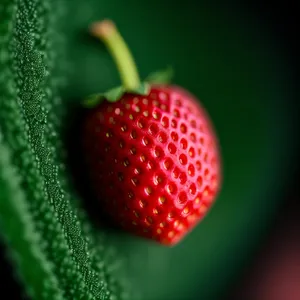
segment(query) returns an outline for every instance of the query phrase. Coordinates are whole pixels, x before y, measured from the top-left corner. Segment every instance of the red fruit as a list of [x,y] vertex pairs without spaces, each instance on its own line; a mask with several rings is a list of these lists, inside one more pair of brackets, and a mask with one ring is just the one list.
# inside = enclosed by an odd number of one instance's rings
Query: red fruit
[[[115,223],[134,234],[157,241],[166,245],[173,245],[180,241],[205,215],[213,203],[220,188],[221,174],[217,139],[208,115],[195,97],[179,87],[159,84],[151,84],[149,91],[141,84],[131,56],[124,42],[112,23],[105,21],[92,26],[92,32],[106,42],[113,53],[122,77],[123,87],[106,94],[107,99],[89,111],[83,127],[83,143],[89,178],[96,196]],[[96,98],[92,97],[92,104]]]
[[220,165],[216,138],[207,115],[197,102],[195,98],[180,88],[172,86],[153,86],[148,96],[126,94],[116,103],[104,102],[89,112],[84,129],[84,145],[92,183],[96,194],[104,204],[106,210],[116,223],[132,233],[155,240],[167,245],[172,245],[177,242],[201,220],[213,202],[218,191],[220,183]]

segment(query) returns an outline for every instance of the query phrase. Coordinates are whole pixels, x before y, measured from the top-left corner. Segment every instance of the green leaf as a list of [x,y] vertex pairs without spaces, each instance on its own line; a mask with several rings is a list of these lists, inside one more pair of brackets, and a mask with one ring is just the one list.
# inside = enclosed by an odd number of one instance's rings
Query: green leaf
[[174,75],[174,71],[172,67],[170,65],[167,69],[160,71],[155,72],[150,74],[146,79],[145,81],[150,83],[153,84],[170,84]]
[[119,86],[107,91],[107,92],[95,94],[91,95],[84,100],[83,105],[88,108],[91,108],[96,106],[105,100],[112,103],[120,100],[122,96],[126,93],[131,93],[139,95],[147,95],[149,94],[150,86],[146,83],[141,83],[139,87],[135,89],[129,91],[129,90],[126,91],[124,87],[120,86]]
[[1,231],[14,272],[23,285],[25,291],[33,300],[40,299],[124,299],[123,279],[115,275],[110,269],[111,261],[105,258],[111,246],[101,238],[104,234],[96,231],[79,202],[69,179],[64,155],[65,151],[62,140],[62,132],[66,111],[59,93],[66,75],[60,67],[65,62],[63,29],[59,27],[64,9],[64,2],[60,0],[1,0],[0,5],[1,24],[0,29],[0,123],[1,134],[0,139],[0,217]]
[[1,231],[5,238],[6,242],[10,244],[10,250],[7,255],[15,261],[17,268],[16,272],[19,279],[25,281],[27,292],[33,299],[55,299],[60,300],[64,299],[62,292],[59,288],[58,280],[55,276],[52,265],[47,260],[40,246],[43,241],[43,236],[35,230],[33,221],[25,194],[20,185],[21,182],[20,177],[12,163],[11,153],[8,147],[3,143],[1,130],[0,133],[0,218]]

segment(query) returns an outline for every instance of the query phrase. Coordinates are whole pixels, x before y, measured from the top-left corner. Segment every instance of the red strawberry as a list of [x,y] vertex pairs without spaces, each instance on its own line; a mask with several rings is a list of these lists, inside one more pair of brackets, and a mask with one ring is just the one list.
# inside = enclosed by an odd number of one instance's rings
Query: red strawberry
[[[125,91],[118,101],[111,103],[105,100],[89,111],[84,126],[84,148],[90,179],[96,195],[103,204],[107,212],[115,222],[126,230],[140,236],[155,240],[166,245],[173,245],[180,241],[205,215],[215,199],[220,187],[220,162],[217,142],[215,134],[208,116],[196,98],[180,87],[154,84],[145,95]],[[111,31],[112,23],[100,23],[101,36],[103,40],[103,24],[109,24],[109,35],[117,30]]]

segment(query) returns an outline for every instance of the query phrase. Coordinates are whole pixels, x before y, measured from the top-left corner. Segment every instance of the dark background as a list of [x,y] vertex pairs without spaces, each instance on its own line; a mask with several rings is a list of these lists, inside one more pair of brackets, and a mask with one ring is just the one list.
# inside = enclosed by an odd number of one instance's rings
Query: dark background
[[[291,1],[286,1],[282,4],[263,5],[257,1],[246,1],[242,3],[228,2],[222,4],[215,2],[216,10],[230,11],[231,15],[240,20],[244,27],[251,28],[252,34],[263,40],[270,40],[273,48],[282,59],[285,71],[285,82],[284,87],[287,97],[281,101],[282,110],[284,106],[288,107],[292,115],[280,118],[280,113],[273,119],[274,125],[289,123],[285,130],[292,131],[288,133],[289,143],[288,152],[282,154],[283,161],[278,160],[278,165],[285,164],[279,168],[274,168],[284,182],[283,188],[277,189],[275,194],[270,186],[269,191],[271,199],[269,203],[273,201],[279,204],[269,206],[272,213],[266,216],[267,221],[257,231],[257,236],[251,246],[248,254],[237,259],[239,263],[234,272],[228,271],[226,263],[220,272],[231,272],[223,284],[218,285],[218,290],[213,293],[206,292],[207,297],[202,298],[200,289],[197,295],[203,299],[232,299],[287,300],[300,299],[300,287],[295,283],[300,282],[300,269],[294,266],[300,265],[300,247],[299,243],[300,229],[299,185],[300,165],[298,154],[300,149],[298,140],[299,132],[299,102],[296,98],[296,90],[297,54],[298,50],[296,44],[297,39],[296,26],[296,5]],[[1,247],[0,265],[2,293],[10,295],[8,299],[17,299],[21,296],[19,286],[13,279],[11,270],[4,257],[3,247]],[[184,24],[192,9],[197,7],[197,1],[187,0],[181,3],[179,1],[170,5],[168,1],[162,1],[161,9],[166,12],[173,9],[178,12],[178,22]],[[232,257],[228,257],[229,263],[235,263],[235,253]],[[157,1],[152,1],[153,5],[157,10],[160,6]],[[75,61],[76,53],[68,50]],[[179,76],[178,81],[185,83],[185,78]],[[92,91],[94,85],[87,86],[87,90]],[[124,25],[126,33],[126,21],[119,20]],[[68,89],[62,93],[64,98],[68,93]],[[124,242],[124,247],[129,249],[128,242]],[[191,17],[196,18],[198,14],[194,12]],[[73,76],[73,85],[77,84]],[[128,36],[129,43],[133,38]],[[189,281],[189,278],[183,278],[184,281]],[[144,9],[149,9],[147,3]],[[192,22],[197,25],[197,19]],[[141,246],[143,252],[146,246]],[[198,281],[193,277],[193,283]],[[209,282],[215,279],[209,277]],[[142,10],[141,4],[137,9]],[[155,22],[155,18],[148,21]],[[201,74],[201,65],[198,70]],[[190,87],[196,89],[191,83]],[[260,217],[257,222],[262,222]],[[174,38],[178,37],[174,32]],[[113,75],[111,82],[115,80]],[[269,151],[277,151],[275,148]],[[247,251],[241,247],[241,251]],[[192,299],[190,295],[186,299]],[[218,115],[217,109],[214,113]],[[143,63],[141,63],[143,73]],[[193,299],[197,299],[196,295]]]

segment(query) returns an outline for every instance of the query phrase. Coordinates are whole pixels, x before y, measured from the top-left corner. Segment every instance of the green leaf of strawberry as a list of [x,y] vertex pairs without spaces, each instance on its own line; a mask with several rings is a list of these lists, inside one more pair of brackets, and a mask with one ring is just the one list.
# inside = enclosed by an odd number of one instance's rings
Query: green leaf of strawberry
[[[125,88],[123,86],[119,86],[114,88],[107,91],[108,92],[94,94],[90,96],[85,99],[84,104],[85,106],[90,108],[95,106],[99,104],[103,101],[105,100],[112,103],[120,100],[123,95],[127,92]],[[150,86],[146,83],[142,83],[136,88],[131,90],[130,92],[139,95],[148,95],[150,90]]]
[[147,77],[145,81],[152,84],[170,84],[172,79],[174,75],[174,71],[172,67],[169,66],[166,70],[159,71],[152,73]]
[[206,111],[195,97],[181,88],[167,84],[173,71],[169,69],[165,74],[157,73],[147,78],[147,84],[141,84],[131,54],[111,21],[96,23],[92,28],[92,32],[106,43],[116,62],[124,85],[105,93],[88,98],[88,103],[92,105],[83,127],[83,146],[88,173],[96,196],[112,219],[120,226],[131,233],[168,245],[175,245],[204,217],[216,198],[221,184],[221,169],[218,142],[210,119]]

